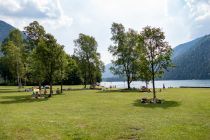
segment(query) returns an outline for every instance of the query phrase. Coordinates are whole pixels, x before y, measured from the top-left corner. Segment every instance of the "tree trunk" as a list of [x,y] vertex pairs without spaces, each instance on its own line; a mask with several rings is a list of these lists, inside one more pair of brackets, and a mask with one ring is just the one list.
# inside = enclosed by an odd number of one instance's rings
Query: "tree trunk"
[[63,93],[63,80],[61,80],[61,93]]
[[17,78],[17,82],[19,90],[22,86],[21,80],[18,74]]
[[146,85],[147,90],[148,88],[148,81],[145,81]]
[[86,83],[86,79],[84,82],[84,87],[85,89],[87,84]]
[[152,66],[152,72],[153,70],[152,74],[152,78],[153,90],[153,100],[155,104],[156,102],[156,97],[155,84],[155,79],[154,68]]
[[91,69],[89,59],[88,60],[88,71],[89,85],[90,85],[89,88],[91,88],[93,83],[92,82],[92,78],[93,78],[91,73]]
[[41,82],[39,80],[39,89],[41,92]]
[[152,80],[153,88],[153,98],[156,99],[156,93],[155,88],[155,84],[154,73],[153,76]]
[[26,86],[26,78],[24,78],[24,86]]
[[18,67],[19,69],[18,64],[18,60],[17,63],[16,67],[17,77],[17,82],[19,90],[21,88],[20,81],[19,71]]
[[21,78],[19,78],[20,82],[19,81],[20,85],[20,88],[22,88],[22,82]]
[[50,81],[50,93],[48,97],[51,97],[53,92],[52,87],[52,81]]
[[87,82],[87,73],[85,72],[84,84],[84,88],[86,88]]
[[19,75],[17,75],[17,82],[18,88],[20,88],[19,83]]
[[130,88],[130,79],[131,78],[127,77],[127,84],[129,90]]

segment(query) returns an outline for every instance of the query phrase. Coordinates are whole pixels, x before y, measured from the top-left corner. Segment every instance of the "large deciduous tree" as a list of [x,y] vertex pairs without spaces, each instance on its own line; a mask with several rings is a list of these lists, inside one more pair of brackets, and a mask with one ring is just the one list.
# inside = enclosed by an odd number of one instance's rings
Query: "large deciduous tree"
[[39,84],[39,88],[41,91],[41,83],[44,81],[45,77],[44,73],[45,75],[44,69],[42,65],[39,60],[40,59],[38,55],[37,56],[35,48],[36,49],[40,41],[46,34],[46,33],[43,26],[42,26],[36,21],[34,21],[29,24],[29,25],[24,28],[24,32],[26,36],[27,40],[27,49],[29,56],[30,56],[28,60],[29,74],[32,79],[32,83],[35,82]]
[[142,36],[144,41],[144,46],[145,60],[148,68],[147,72],[151,73],[148,75],[151,76],[152,80],[153,90],[153,96],[154,104],[156,101],[155,80],[156,77],[161,77],[164,72],[164,70],[167,70],[167,68],[172,66],[171,56],[172,52],[171,46],[165,41],[165,37],[164,32],[162,32],[160,28],[155,28],[148,26],[142,29],[144,30],[141,33]]
[[57,42],[55,38],[50,34],[46,34],[40,41],[36,49],[36,54],[39,58],[39,62],[44,66],[45,77],[48,83],[49,81],[50,85],[50,92],[49,97],[51,97],[53,92],[52,89],[53,82],[56,78],[56,71],[59,70],[60,64],[60,58],[63,54],[63,47],[60,46],[62,45],[57,44]]
[[66,68],[68,68],[67,72],[68,70],[67,75],[65,80],[64,78],[64,83],[66,84],[79,85],[83,83],[83,78],[81,72],[82,72],[79,65],[79,61],[78,57],[77,57],[73,55],[74,56],[69,57],[71,56],[68,56],[68,67]]
[[24,67],[21,55],[22,55],[21,53],[21,49],[19,47],[15,46],[13,42],[12,41],[8,41],[6,45],[4,45],[4,58],[5,58],[4,60],[13,76],[16,76],[17,78],[17,83],[19,88],[23,87],[22,86],[22,80],[24,73]]
[[33,84],[35,84],[35,83],[39,85],[39,89],[41,90],[41,84],[45,79],[45,67],[41,60],[40,59],[39,52],[38,54],[36,47],[30,54],[29,60],[30,64],[29,62],[29,68],[30,78]]
[[99,74],[97,73],[101,73],[103,71],[104,67],[103,63],[100,60],[100,55],[101,54],[97,53],[97,43],[94,37],[87,35],[81,33],[80,35],[79,33],[79,38],[74,41],[75,45],[74,55],[78,58],[79,61],[78,61],[81,72],[84,82],[85,89],[87,84],[93,85],[96,83],[96,79]]
[[112,44],[109,48],[109,52],[113,55],[114,59],[113,58],[112,62],[114,66],[112,68],[111,66],[111,71],[115,74],[124,77],[126,77],[128,89],[130,89],[130,85],[132,81],[137,79],[138,77],[137,72],[138,74],[139,67],[138,65],[138,61],[137,61],[139,57],[137,49],[139,46],[139,40],[138,33],[130,28],[128,32],[126,32],[124,27],[122,24],[114,23],[113,22],[111,29],[112,36],[111,40],[113,41],[113,46]]
[[23,37],[21,33],[18,29],[15,29],[11,31],[9,35],[3,42],[2,47],[2,51],[5,63],[7,66],[7,67],[14,77],[17,77],[17,81],[19,88],[22,87],[22,79],[24,78],[25,72],[26,71],[25,68],[26,65],[25,64],[26,57],[25,52],[26,54],[24,43]]
[[[60,82],[61,93],[63,93],[63,82],[66,78],[67,79],[68,74],[71,70],[71,66],[70,64],[72,60],[69,55],[66,54],[64,50],[61,50],[61,53],[58,58],[58,71],[57,69],[56,74],[57,78],[56,78],[58,82]],[[59,46],[63,48],[65,47],[63,46]]]

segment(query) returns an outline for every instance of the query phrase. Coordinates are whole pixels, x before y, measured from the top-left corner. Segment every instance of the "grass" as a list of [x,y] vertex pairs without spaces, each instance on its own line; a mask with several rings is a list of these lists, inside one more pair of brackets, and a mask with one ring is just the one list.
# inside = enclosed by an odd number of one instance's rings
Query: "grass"
[[[139,99],[143,97],[152,97],[151,93],[128,92],[108,91],[105,92],[96,90],[82,90],[66,91],[61,95],[55,95],[51,98],[43,99],[31,99],[31,93],[21,92],[17,92],[17,87],[0,87],[0,139],[37,139],[41,140],[50,139],[54,140],[61,139],[65,139],[84,140],[88,139],[97,140],[109,140],[113,139],[120,140],[135,140],[140,139],[156,140],[154,139],[177,140],[187,139],[190,140],[210,140],[210,89],[169,89],[157,94],[158,97],[166,101],[162,104],[150,104],[144,105],[139,103]],[[74,88],[78,88],[82,86],[74,86]]]

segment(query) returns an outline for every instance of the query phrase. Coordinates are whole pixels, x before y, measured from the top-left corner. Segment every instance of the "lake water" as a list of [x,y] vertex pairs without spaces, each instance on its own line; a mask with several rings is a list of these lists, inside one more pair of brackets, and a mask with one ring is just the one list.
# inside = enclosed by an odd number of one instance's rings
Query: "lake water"
[[[162,88],[164,83],[166,88],[171,87],[189,86],[192,87],[210,87],[210,80],[163,80],[159,81],[155,81],[155,84],[156,88]],[[101,85],[106,87],[115,86],[118,88],[127,88],[127,82],[121,81],[123,82],[101,82]],[[131,87],[139,88],[143,86],[145,86],[145,82],[139,81],[135,81],[131,83]],[[148,86],[150,87],[148,88],[152,88],[152,83],[150,82]]]

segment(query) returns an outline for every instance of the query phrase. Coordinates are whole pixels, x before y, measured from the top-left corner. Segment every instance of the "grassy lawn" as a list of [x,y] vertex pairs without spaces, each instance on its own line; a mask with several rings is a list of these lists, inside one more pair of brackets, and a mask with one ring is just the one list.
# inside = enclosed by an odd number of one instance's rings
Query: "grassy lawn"
[[[210,89],[169,89],[157,94],[158,97],[165,100],[164,104],[150,105],[144,105],[140,104],[138,99],[145,97],[152,97],[152,93],[126,92],[109,91],[105,92],[96,90],[83,90],[65,91],[63,95],[55,95],[51,98],[47,99],[31,99],[31,93],[23,92],[17,92],[17,87],[0,87],[0,139],[37,139],[41,140],[50,139],[70,139],[81,140],[79,139],[109,140],[113,139],[126,140],[146,139],[151,140],[155,139],[162,140],[199,140],[210,140]],[[81,86],[73,86],[77,88]]]

